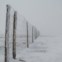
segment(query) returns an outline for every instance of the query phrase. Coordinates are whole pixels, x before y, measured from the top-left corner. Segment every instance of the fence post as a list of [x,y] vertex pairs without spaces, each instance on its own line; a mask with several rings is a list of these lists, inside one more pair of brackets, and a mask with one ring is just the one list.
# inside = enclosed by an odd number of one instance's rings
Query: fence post
[[13,58],[16,59],[16,27],[17,15],[16,11],[15,10],[14,15],[13,26]]
[[28,22],[26,22],[27,28],[27,48],[29,48],[28,36]]
[[6,21],[5,34],[5,61],[3,62],[9,62],[9,29],[10,17],[10,6],[8,4],[6,7]]
[[32,44],[34,42],[34,38],[33,37],[34,37],[33,32],[33,27],[32,25]]

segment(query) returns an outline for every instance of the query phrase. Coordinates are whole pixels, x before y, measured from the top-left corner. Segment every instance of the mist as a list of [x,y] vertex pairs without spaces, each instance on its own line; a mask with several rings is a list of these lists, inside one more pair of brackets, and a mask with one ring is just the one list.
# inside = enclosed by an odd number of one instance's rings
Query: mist
[[62,1],[60,0],[46,0],[48,1],[44,0],[22,0],[24,1],[20,0],[7,0],[3,1],[5,0],[0,0],[0,34],[4,34],[5,30],[5,26],[6,16],[6,4],[8,4],[12,6],[18,13],[24,16],[27,20],[29,22],[33,25],[37,27],[37,28],[41,33],[41,35],[62,35]]

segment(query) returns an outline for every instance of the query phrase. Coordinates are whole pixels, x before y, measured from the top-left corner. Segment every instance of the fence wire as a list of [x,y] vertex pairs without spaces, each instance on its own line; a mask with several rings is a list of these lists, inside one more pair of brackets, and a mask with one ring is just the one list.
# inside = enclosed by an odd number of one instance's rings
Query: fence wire
[[[22,16],[22,15],[19,15],[20,14],[15,11],[12,7],[10,7],[9,12],[8,14],[6,13],[6,19],[8,22],[6,22],[6,25],[8,23],[7,27],[5,27],[8,33],[7,32],[5,38],[0,38],[1,42],[0,42],[0,51],[2,53],[2,55],[0,55],[0,56],[2,56],[2,58],[4,58],[5,59],[4,56],[6,56],[4,55],[6,53],[7,54],[7,59],[6,59],[7,61],[6,62],[10,62],[11,59],[11,56],[13,58],[13,57],[15,55],[17,57],[19,53],[21,53],[22,50],[24,50],[25,48],[29,48],[29,45],[34,42],[35,39],[37,39],[38,36],[40,35],[39,31],[36,29],[36,27],[35,27],[29,23],[25,18],[25,17]],[[4,51],[4,48],[6,46],[7,49],[7,52]],[[4,42],[6,38],[6,45],[4,45]],[[17,42],[14,44],[14,41]],[[14,54],[14,51],[16,51],[15,54]],[[15,15],[15,12],[16,12],[16,15]],[[14,22],[14,20],[17,20]],[[7,10],[6,11],[7,12]],[[9,18],[7,19],[7,18]],[[7,39],[9,39],[7,40]],[[7,8],[8,9],[8,8]],[[14,25],[15,24],[15,25]],[[3,41],[3,42],[2,42]],[[3,52],[2,52],[3,51]],[[14,54],[14,55],[13,55]],[[1,59],[0,59],[1,60]],[[9,60],[8,60],[9,59]],[[4,62],[4,61],[3,62]]]

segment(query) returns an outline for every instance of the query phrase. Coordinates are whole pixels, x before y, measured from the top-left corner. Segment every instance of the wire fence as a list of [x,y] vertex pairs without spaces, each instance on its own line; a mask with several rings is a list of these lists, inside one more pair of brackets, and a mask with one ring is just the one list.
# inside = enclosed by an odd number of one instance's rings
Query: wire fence
[[[31,25],[22,15],[20,15],[9,5],[6,6],[6,27],[5,27],[5,36],[0,38],[1,39],[1,41],[3,41],[3,42],[0,42],[0,44],[3,44],[0,46],[0,49],[1,49],[0,51],[1,51],[2,55],[6,56],[4,58],[5,60],[3,62],[10,62],[10,58],[12,57],[13,59],[16,59],[17,56],[19,53],[21,53],[22,50],[26,48],[29,48],[29,45],[34,42],[35,39],[37,39],[37,38],[40,35],[39,31],[36,29],[37,28]],[[4,51],[4,53],[2,53],[2,51]],[[4,43],[4,41],[6,42]],[[6,47],[4,48],[4,47]],[[3,56],[2,57],[3,58]],[[2,48],[2,49],[1,48]],[[1,51],[2,50],[2,51]],[[5,55],[4,54],[5,54]],[[1,60],[1,59],[0,60]]]

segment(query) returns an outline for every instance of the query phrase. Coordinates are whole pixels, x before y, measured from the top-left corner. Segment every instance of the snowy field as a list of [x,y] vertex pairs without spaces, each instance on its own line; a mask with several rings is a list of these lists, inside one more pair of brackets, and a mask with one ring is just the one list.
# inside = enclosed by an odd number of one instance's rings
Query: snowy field
[[[22,59],[22,60],[25,60],[26,62],[62,62],[62,36],[56,36],[56,37],[53,37],[53,36],[52,37],[48,37],[47,36],[45,37],[43,36],[43,37],[40,37],[34,41],[33,45],[32,43],[30,44],[29,48],[26,48],[26,43],[23,42],[21,43],[21,40],[20,39],[17,46],[17,60],[21,60]],[[0,41],[0,62],[4,62],[3,58],[4,59],[4,48],[3,48],[3,45],[4,45],[4,40],[2,41],[2,40]],[[15,60],[15,61],[10,58],[10,60],[12,60],[12,61],[9,62],[12,62],[13,60],[14,62],[19,62]],[[11,50],[12,50],[10,46],[10,54],[11,54]],[[20,44],[22,44],[20,45]],[[24,45],[25,44],[25,45]],[[24,45],[24,46],[23,45]],[[11,57],[11,56],[10,57]]]
[[[27,49],[27,43],[26,45],[27,39],[26,37],[22,38],[17,38],[16,41],[16,45],[17,47],[16,48],[17,52],[16,50],[16,55],[20,54],[18,53],[20,52],[21,54],[21,51],[23,51],[26,47]],[[4,38],[0,38],[0,62],[4,62],[4,53],[5,55],[4,50],[5,50],[4,47],[5,43],[4,45],[5,39]],[[9,43],[9,55],[11,61],[12,55],[12,38],[8,39],[10,40]],[[30,45],[32,42],[32,38],[29,43]],[[13,59],[13,61],[14,61],[14,60]],[[15,59],[15,61],[16,61],[16,60]],[[19,50],[20,50],[20,51],[19,51]]]
[[18,57],[20,61],[20,58],[26,61],[27,62],[62,62],[62,37],[60,36],[58,37],[40,37],[36,40],[35,41],[34,43],[30,45],[30,48],[27,48],[22,51],[18,56],[17,59]]

